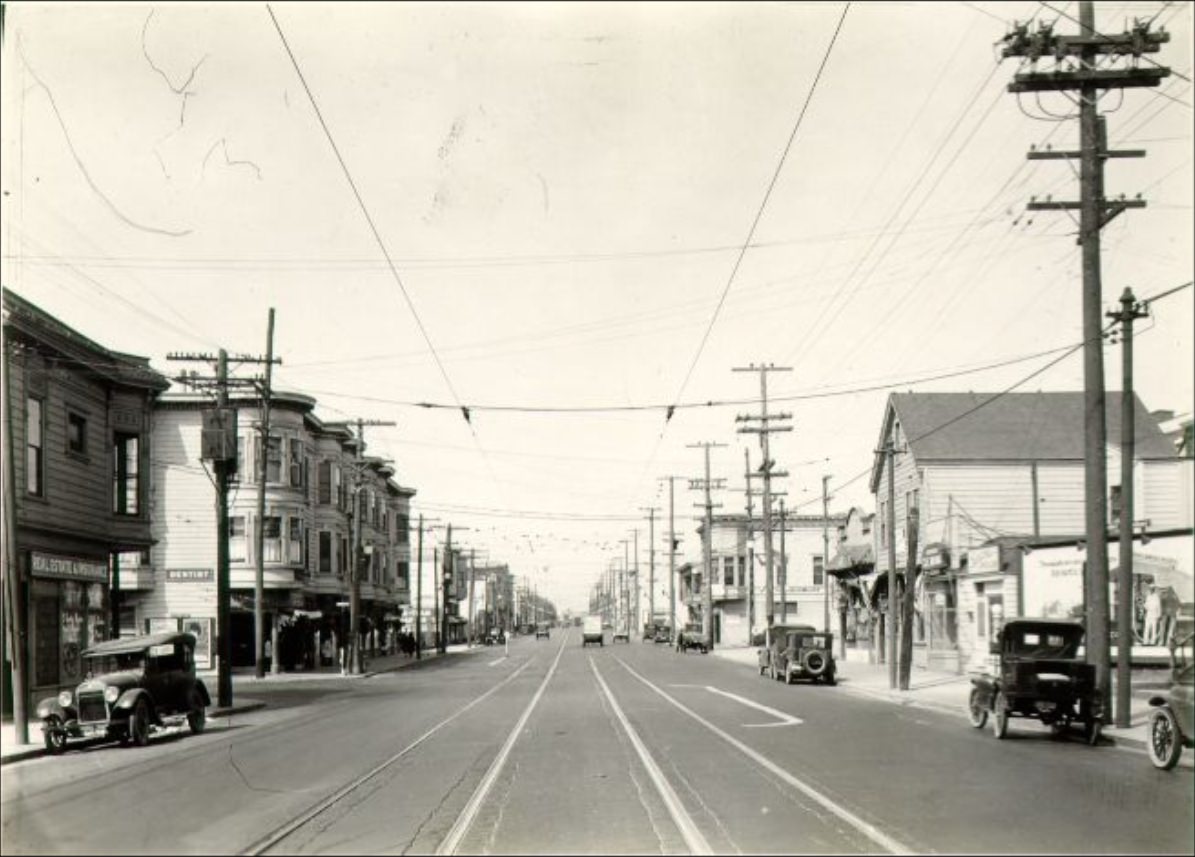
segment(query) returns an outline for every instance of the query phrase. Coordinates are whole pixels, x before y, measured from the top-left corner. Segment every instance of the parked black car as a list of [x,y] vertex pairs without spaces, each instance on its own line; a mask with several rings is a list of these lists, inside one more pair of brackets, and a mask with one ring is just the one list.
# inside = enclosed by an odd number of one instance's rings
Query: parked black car
[[186,722],[194,733],[202,733],[206,722],[206,708],[211,702],[207,689],[195,673],[194,651],[196,638],[190,633],[168,632],[103,642],[82,653],[87,676],[74,691],[65,691],[40,703],[36,712],[42,721],[45,744],[48,752],[56,754],[64,750],[69,739],[99,737],[119,740],[123,744],[146,745],[152,730]]
[[1183,747],[1195,748],[1195,661],[1193,647],[1194,635],[1190,632],[1174,638],[1171,643],[1171,686],[1167,694],[1151,697],[1149,703],[1153,708],[1149,720],[1147,740],[1150,759],[1155,767],[1165,770],[1173,769],[1179,761]]
[[703,654],[708,654],[709,648],[708,638],[704,631],[691,624],[686,626],[677,634],[677,650],[684,653],[691,649],[696,649]]
[[769,647],[759,649],[759,673],[791,684],[800,679],[820,680],[829,685],[836,685],[836,664],[832,653],[833,637],[831,633],[817,631],[813,626],[805,624],[790,625],[774,625],[771,630],[771,641]]
[[1087,663],[1077,654],[1084,638],[1084,625],[1072,620],[1020,618],[1008,621],[992,644],[992,652],[999,655],[997,672],[973,677],[968,706],[971,725],[982,729],[991,714],[994,736],[1004,738],[1010,717],[1034,718],[1051,727],[1055,734],[1062,734],[1074,720],[1083,723],[1085,741],[1093,746],[1098,742],[1103,714],[1102,701],[1096,682],[1095,665]]

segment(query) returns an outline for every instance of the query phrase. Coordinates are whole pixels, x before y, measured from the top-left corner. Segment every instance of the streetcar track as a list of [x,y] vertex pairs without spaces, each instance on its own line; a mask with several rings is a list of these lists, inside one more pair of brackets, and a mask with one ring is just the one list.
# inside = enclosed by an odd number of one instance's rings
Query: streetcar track
[[533,663],[535,659],[529,659],[519,667],[491,688],[429,729],[401,750],[367,772],[318,802],[238,853],[252,857],[262,854],[286,839],[311,821],[337,804],[413,751],[441,730],[511,682]]
[[542,697],[557,668],[567,644],[570,635],[566,633],[565,637],[549,670],[477,787],[445,838],[437,849],[436,854],[454,854],[472,825],[480,809],[526,723]]
[[679,710],[702,725],[770,773],[798,791],[832,814],[885,851],[896,854],[915,854],[917,850],[833,800],[829,796],[798,778],[757,751],[700,715],[685,705],[636,671],[620,657],[615,656],[624,669],[634,677]]

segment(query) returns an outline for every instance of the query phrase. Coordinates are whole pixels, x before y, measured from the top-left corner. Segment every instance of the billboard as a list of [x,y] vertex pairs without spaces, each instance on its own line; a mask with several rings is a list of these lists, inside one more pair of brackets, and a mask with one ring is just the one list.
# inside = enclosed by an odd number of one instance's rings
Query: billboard
[[[1133,560],[1133,622],[1134,644],[1166,646],[1169,642],[1179,614],[1195,612],[1195,566],[1192,537],[1188,535],[1134,541]],[[1086,560],[1085,552],[1071,545],[1048,548],[1036,548],[1023,558],[1022,585],[1024,616],[1083,619],[1083,578]],[[1118,602],[1117,581],[1119,561],[1119,545],[1112,541],[1108,550],[1110,603],[1113,618]]]

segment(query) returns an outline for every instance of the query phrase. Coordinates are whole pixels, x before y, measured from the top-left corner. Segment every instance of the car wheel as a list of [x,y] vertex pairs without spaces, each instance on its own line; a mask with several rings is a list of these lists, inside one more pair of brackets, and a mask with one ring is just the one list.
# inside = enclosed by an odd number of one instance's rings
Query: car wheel
[[65,750],[67,738],[60,718],[56,716],[49,716],[43,723],[43,729],[44,741],[47,752],[53,755],[61,754]]
[[993,733],[997,739],[1002,739],[1007,735],[1008,720],[1009,716],[1008,711],[1007,700],[1002,692],[997,692],[993,705],[992,715],[993,713]]
[[1093,713],[1088,715],[1084,722],[1084,738],[1086,743],[1091,746],[1098,744],[1102,730],[1102,723],[1100,717]]
[[206,712],[201,700],[196,699],[192,701],[193,708],[187,713],[187,720],[189,728],[193,734],[200,734],[204,731],[206,724]]
[[1167,770],[1173,769],[1178,763],[1182,749],[1182,744],[1179,738],[1177,723],[1172,712],[1167,708],[1158,708],[1152,712],[1149,720],[1147,740],[1149,755],[1152,764],[1158,769]]
[[143,698],[137,701],[130,716],[128,729],[132,742],[137,746],[143,747],[147,745],[149,740],[149,707]]
[[830,686],[834,686],[837,684],[836,677],[834,669],[830,669],[825,675],[823,679],[826,684]]
[[784,679],[786,684],[790,685],[795,684],[796,680],[796,676],[794,672],[790,669],[786,671]]
[[980,689],[977,687],[972,687],[969,697],[968,704],[968,714],[969,720],[972,726],[978,729],[982,729],[986,724],[988,715],[987,709],[982,706],[979,701],[980,697]]

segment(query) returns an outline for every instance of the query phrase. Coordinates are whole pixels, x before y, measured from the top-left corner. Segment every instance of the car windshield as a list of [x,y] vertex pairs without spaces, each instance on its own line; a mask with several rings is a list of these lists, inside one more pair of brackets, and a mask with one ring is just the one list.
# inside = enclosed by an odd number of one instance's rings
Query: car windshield
[[120,671],[141,670],[145,667],[146,653],[144,650],[136,652],[104,655],[95,655],[86,657],[86,672],[89,677]]

